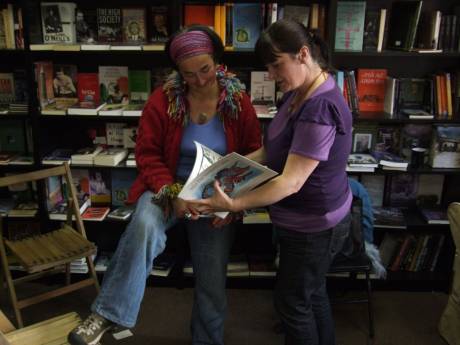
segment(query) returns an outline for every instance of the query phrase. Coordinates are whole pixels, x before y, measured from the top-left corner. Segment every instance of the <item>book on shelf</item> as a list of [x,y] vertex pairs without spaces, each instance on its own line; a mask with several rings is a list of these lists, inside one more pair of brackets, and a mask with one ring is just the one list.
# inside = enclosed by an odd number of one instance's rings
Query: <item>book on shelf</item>
[[107,122],[105,128],[106,126],[106,144],[110,146],[119,147],[124,145],[124,130],[126,126],[126,123],[117,123]]
[[460,168],[460,126],[447,126],[439,125],[434,127],[429,158],[429,164],[434,168]]
[[70,106],[67,110],[67,114],[70,115],[98,115],[99,111],[105,107],[107,103],[97,103],[90,101],[82,101]]
[[74,150],[70,149],[62,148],[58,148],[46,155],[42,158],[42,164],[49,165],[60,165],[64,163],[70,163],[71,161],[71,156]]
[[337,1],[337,10],[335,30],[335,42],[334,49],[337,51],[362,51],[363,47],[363,40],[365,16],[366,2],[364,1]]
[[81,44],[81,50],[84,51],[105,51],[110,50],[110,45],[108,44],[101,44],[97,43],[95,44]]
[[128,103],[122,110],[122,115],[125,116],[141,116],[145,103]]
[[[168,6],[164,5],[150,5],[150,21],[147,22],[148,27],[149,37],[149,41],[154,44],[147,46],[162,46],[164,49],[164,43],[166,43],[169,37],[171,32],[170,25],[170,18],[168,11]],[[144,51],[146,49],[144,44]]]
[[170,273],[175,264],[175,256],[171,254],[167,253],[162,253],[153,260],[151,275],[156,276],[167,277]]
[[243,224],[264,224],[271,223],[270,215],[269,214],[267,209],[265,208],[257,208],[253,209],[245,210],[243,216]]
[[37,202],[33,201],[28,201],[30,202],[20,202],[16,204],[13,208],[8,211],[8,217],[35,217],[38,211],[38,206]]
[[103,149],[103,147],[98,145],[99,146],[87,147],[86,147],[79,149],[71,155],[71,163],[74,164],[79,165],[77,164],[86,165],[93,165],[94,163],[94,157],[100,153]]
[[375,168],[379,166],[377,161],[372,155],[368,154],[349,154],[348,158],[347,165],[351,167],[371,167]]
[[98,41],[97,33],[98,35],[97,18],[97,12],[96,8],[88,6],[83,6],[82,4],[78,4],[78,6],[75,11],[76,39],[77,43],[84,44],[92,44]]
[[406,229],[407,227],[405,220],[404,214],[401,208],[393,207],[374,207],[373,209],[374,223],[374,227],[385,228]]
[[265,255],[261,254],[248,254],[249,268],[249,277],[275,277],[277,273],[277,269],[275,265],[275,261],[274,256],[269,254]]
[[48,43],[55,44],[72,44],[76,43],[75,13],[76,5],[75,3],[67,2],[41,2],[41,15],[42,23],[43,41],[46,45]]
[[41,114],[44,115],[66,115],[67,113],[68,108],[75,105],[78,101],[78,99],[76,98],[54,98],[53,100],[49,100],[49,102],[41,108]]
[[14,152],[4,152],[0,151],[0,165],[8,165],[13,158],[18,154]]
[[[230,153],[223,157],[205,146],[195,141],[196,149],[196,156],[194,165],[189,177],[181,191],[179,197],[186,200],[206,198],[210,197],[214,191],[214,181],[218,180],[224,192],[233,197],[243,194],[278,174],[276,172],[235,152]],[[216,215],[223,218],[229,213],[227,212],[218,212]]]
[[257,3],[233,3],[233,46],[235,50],[254,49],[257,40],[260,34],[262,25],[261,6]]
[[250,91],[250,99],[253,104],[275,105],[275,81],[269,77],[269,73],[265,71],[251,71],[250,78],[251,78]]
[[384,110],[384,101],[386,85],[385,84],[387,77],[387,69],[367,69],[359,68],[357,75],[357,88],[359,107],[359,111],[369,111],[380,112]]
[[139,46],[146,41],[147,34],[146,33],[146,11],[145,7],[123,7],[122,10],[122,30],[123,42],[130,44],[139,44]]
[[446,210],[436,209],[420,208],[420,211],[423,217],[428,224],[449,224],[449,220],[448,219]]
[[110,207],[96,207],[90,206],[92,207],[89,207],[84,211],[82,215],[82,219],[88,221],[103,221],[107,215],[110,211]]
[[111,204],[111,175],[109,171],[105,170],[91,170],[89,173],[89,184],[91,203],[94,206],[106,206]]
[[[136,127],[128,127],[122,129],[123,133],[123,147],[129,149],[134,149],[136,144],[137,134],[138,128]],[[129,156],[128,159],[130,158]]]
[[[54,220],[60,220],[64,221],[67,220],[68,206],[67,202],[63,201],[62,201],[54,205],[49,211],[48,209],[49,219]],[[90,199],[88,198],[84,200],[82,200],[78,199],[80,215],[81,214],[90,206]],[[72,214],[72,220],[76,219],[74,214]]]
[[112,198],[111,202],[113,206],[124,206],[126,201],[128,200],[129,189],[134,182],[137,176],[137,172],[132,169],[121,169],[112,171],[111,176],[111,188]]
[[8,164],[11,165],[32,165],[34,162],[33,157],[28,155],[18,155],[16,156],[15,156],[10,160]]
[[120,206],[110,212],[107,216],[107,218],[121,220],[125,220],[129,219],[134,211],[134,206]]
[[396,1],[392,3],[390,14],[387,43],[387,49],[393,49],[410,51],[414,46],[417,28],[420,16],[422,5],[422,1]]
[[409,163],[401,157],[392,153],[388,152],[385,152],[373,151],[372,154],[374,158],[378,161],[378,163],[384,167],[394,168],[398,168],[407,169]]
[[111,44],[110,46],[110,50],[117,51],[138,51],[142,50],[142,46],[141,45],[129,44]]
[[122,103],[118,103],[112,104],[104,103],[104,106],[98,111],[98,115],[105,116],[119,116],[123,115],[123,111],[127,106],[127,104]]
[[98,43],[103,43],[122,42],[122,21],[121,8],[115,7],[109,8],[97,8],[97,15],[98,39]]
[[127,149],[123,148],[108,148],[103,150],[94,157],[94,165],[107,166],[117,166],[124,159],[125,159],[128,153]]
[[346,171],[349,172],[374,172],[375,170],[375,168],[374,167],[360,166],[351,166],[347,165],[346,167]]
[[126,166],[132,167],[136,167],[137,166],[135,157],[135,153],[134,152],[130,152],[128,155],[126,162]]
[[422,109],[402,109],[401,112],[409,117],[409,119],[425,119],[423,120],[429,119],[433,119],[434,117],[434,115],[429,113]]
[[15,84],[13,73],[0,73],[0,104],[8,104],[14,101],[15,99],[15,89],[14,82]]
[[81,46],[78,44],[53,44],[53,46],[52,50],[55,51],[69,51],[76,52],[81,50]]
[[123,103],[128,99],[129,91],[128,66],[98,66],[99,76],[99,80],[101,101],[109,103]]

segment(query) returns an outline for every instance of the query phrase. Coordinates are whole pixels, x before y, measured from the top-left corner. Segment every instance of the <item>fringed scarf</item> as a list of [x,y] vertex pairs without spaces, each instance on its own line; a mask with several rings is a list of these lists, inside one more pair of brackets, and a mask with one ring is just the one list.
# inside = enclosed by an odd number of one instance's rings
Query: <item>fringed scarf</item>
[[[217,68],[216,75],[221,92],[218,100],[217,113],[222,120],[226,117],[234,119],[238,119],[238,115],[241,110],[241,106],[242,92],[243,88],[239,80],[235,76],[235,75],[227,71],[226,67],[219,65]],[[170,74],[163,85],[163,89],[167,95],[169,104],[168,107],[168,115],[173,119],[178,120],[182,120],[184,127],[188,124],[190,116],[187,107],[186,93],[187,89],[186,84],[184,84],[182,76],[177,72],[175,71]]]

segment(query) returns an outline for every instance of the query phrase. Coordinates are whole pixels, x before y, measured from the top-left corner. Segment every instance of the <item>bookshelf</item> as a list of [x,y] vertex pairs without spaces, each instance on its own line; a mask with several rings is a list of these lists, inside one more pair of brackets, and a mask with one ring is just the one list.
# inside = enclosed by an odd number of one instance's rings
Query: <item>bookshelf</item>
[[[124,66],[145,70],[166,66],[168,61],[161,50],[91,50],[69,51],[58,49],[32,50],[29,44],[40,44],[40,36],[35,32],[29,32],[41,3],[32,0],[24,0],[13,2],[23,9],[25,49],[0,49],[1,73],[21,69],[25,71],[29,100],[29,111],[21,113],[0,115],[0,125],[12,120],[24,129],[25,153],[33,155],[32,165],[0,165],[0,174],[19,172],[43,167],[41,159],[59,144],[66,144],[75,149],[92,143],[87,134],[88,130],[103,131],[106,123],[122,123],[128,126],[136,126],[139,118],[124,116],[40,115],[34,68],[34,62],[50,60],[55,64],[67,64],[76,65],[79,72],[97,73],[99,65]],[[385,68],[390,76],[401,78],[427,77],[442,71],[459,72],[460,51],[447,51],[440,53],[423,53],[384,49],[380,52],[374,51],[334,51],[336,21],[338,0],[322,0],[307,2],[293,0],[277,1],[278,6],[318,4],[326,9],[324,29],[331,51],[331,64],[339,70],[355,70],[359,68],[376,69]],[[380,176],[385,180],[384,187],[388,189],[388,181],[401,174],[422,175],[441,175],[445,177],[441,189],[441,204],[445,207],[448,201],[460,197],[451,192],[460,180],[460,168],[432,168],[425,165],[416,169],[410,167],[406,172],[377,169],[371,173],[354,172],[350,175],[362,181],[374,176]],[[400,115],[391,116],[385,112],[359,113],[355,120],[355,125],[388,126],[400,129],[409,124],[440,125],[460,125],[460,114],[456,114],[449,120],[438,118],[422,120],[412,120]],[[123,221],[106,220],[102,222],[87,222],[88,236],[104,250],[115,247],[119,237],[127,223]],[[404,288],[406,280],[410,286],[415,280],[428,289],[434,282],[446,288],[449,280],[449,272],[436,272],[423,275],[416,272],[394,272],[386,283]],[[236,71],[265,70],[255,57],[252,50],[226,50],[223,59],[225,64]],[[439,231],[446,234],[445,261],[448,266],[453,254],[452,242],[449,237],[448,226],[428,225],[418,216],[416,211],[409,210],[408,231]],[[172,1],[161,3],[167,5],[172,32],[179,28],[184,19],[183,9],[185,4],[198,4],[215,5],[216,1]],[[253,232],[242,250],[247,252],[263,250],[272,251],[270,240],[260,244],[255,240],[258,235],[271,239],[270,225],[244,225],[258,230]],[[439,10],[443,13],[452,14],[457,1],[424,0],[422,12]],[[135,169],[122,163],[114,167],[91,166],[71,166],[73,168],[103,171],[109,174],[114,171]],[[133,2],[118,0],[115,5],[150,7],[159,1],[140,0]],[[378,0],[365,3],[377,9],[388,8],[387,17],[390,15],[392,0]],[[39,186],[37,192],[41,210],[46,210],[46,186]],[[387,229],[375,229],[377,243],[382,240]],[[97,3],[97,7],[112,7],[113,3],[105,0]],[[77,5],[92,6],[91,2],[87,0],[76,0]],[[270,1],[247,1],[235,1],[235,3],[248,2],[269,5]],[[47,212],[41,211],[40,220],[47,221]],[[270,119],[261,119],[262,124],[266,125]]]

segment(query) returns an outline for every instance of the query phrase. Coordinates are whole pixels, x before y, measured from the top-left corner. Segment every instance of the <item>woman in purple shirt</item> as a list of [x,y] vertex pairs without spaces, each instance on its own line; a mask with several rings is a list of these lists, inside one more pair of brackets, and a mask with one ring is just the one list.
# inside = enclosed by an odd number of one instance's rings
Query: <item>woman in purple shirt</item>
[[275,305],[283,324],[286,335],[285,345],[335,345],[334,327],[326,287],[326,275],[334,255],[341,249],[350,227],[350,211],[352,196],[345,171],[348,154],[351,148],[352,115],[335,81],[328,73],[328,48],[322,39],[299,23],[293,21],[281,20],[269,26],[261,35],[256,46],[256,52],[267,67],[271,78],[277,82],[279,88],[285,93],[277,114],[271,123],[264,139],[264,146],[247,157],[266,165],[280,173],[277,177],[245,195],[233,199],[229,197],[215,184],[216,193],[211,198],[190,203],[190,208],[202,213],[226,210],[237,212],[246,209],[268,205],[271,218],[280,240],[280,262],[275,290]]

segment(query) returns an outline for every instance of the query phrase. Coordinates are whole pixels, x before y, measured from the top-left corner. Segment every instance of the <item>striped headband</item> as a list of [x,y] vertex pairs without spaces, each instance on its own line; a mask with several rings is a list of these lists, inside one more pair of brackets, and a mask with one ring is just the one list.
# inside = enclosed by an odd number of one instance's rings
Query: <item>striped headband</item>
[[169,53],[171,58],[176,64],[183,59],[197,55],[204,54],[213,54],[213,47],[212,42],[210,38],[207,33],[201,31],[195,30],[197,31],[190,31],[179,34],[174,38],[170,45]]

